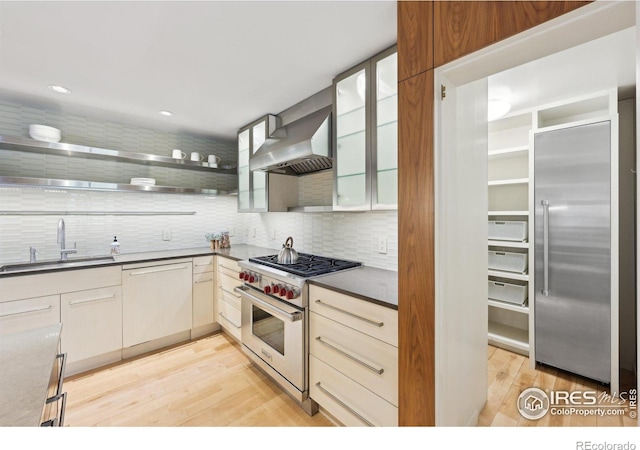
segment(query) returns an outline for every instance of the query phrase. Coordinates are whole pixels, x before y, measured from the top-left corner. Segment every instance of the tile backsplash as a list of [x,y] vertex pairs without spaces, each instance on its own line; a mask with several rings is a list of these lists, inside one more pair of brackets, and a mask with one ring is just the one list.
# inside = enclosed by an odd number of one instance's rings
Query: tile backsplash
[[[38,260],[59,259],[59,246],[56,242],[57,222],[61,218],[65,219],[67,247],[77,246],[77,256],[94,256],[108,254],[114,236],[118,237],[123,253],[207,246],[204,235],[209,232],[230,230],[232,245],[245,243],[279,250],[287,237],[292,236],[297,251],[360,261],[370,266],[397,271],[398,236],[396,211],[379,211],[348,213],[275,213],[237,214],[237,196],[217,197],[139,192],[86,191],[23,187],[0,187],[0,264],[29,260],[29,247],[36,247]],[[39,123],[62,129],[63,142],[168,156],[173,148],[221,156],[224,161],[237,162],[235,142],[154,130],[129,124],[102,121],[9,102],[0,101],[0,134],[28,137],[28,124]],[[237,187],[237,176],[98,160],[0,150],[0,176],[51,178],[127,183],[131,177],[152,177],[161,185],[230,190]],[[330,171],[300,178],[299,205],[332,204],[331,175]],[[377,253],[378,238],[386,239],[387,254]],[[163,240],[164,231],[170,232],[171,240]]]

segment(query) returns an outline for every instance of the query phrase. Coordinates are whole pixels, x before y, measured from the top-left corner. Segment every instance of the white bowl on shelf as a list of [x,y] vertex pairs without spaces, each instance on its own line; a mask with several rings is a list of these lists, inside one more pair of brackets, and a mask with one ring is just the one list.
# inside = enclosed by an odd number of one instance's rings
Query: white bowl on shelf
[[29,126],[29,133],[30,137],[38,141],[51,142],[55,143],[60,142],[61,138],[61,131],[56,128],[43,125],[33,124]]

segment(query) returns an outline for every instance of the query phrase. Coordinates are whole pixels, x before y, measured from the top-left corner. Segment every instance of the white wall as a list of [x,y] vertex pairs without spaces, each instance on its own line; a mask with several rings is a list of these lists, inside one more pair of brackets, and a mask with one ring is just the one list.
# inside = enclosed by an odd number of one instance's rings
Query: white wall
[[[24,261],[29,259],[29,247],[36,247],[39,260],[59,258],[59,246],[56,242],[57,221],[62,217],[65,221],[68,247],[77,242],[78,256],[100,255],[108,253],[113,236],[117,236],[123,253],[207,246],[204,234],[217,231],[232,231],[231,245],[244,243],[276,249],[291,235],[294,240],[294,246],[298,251],[358,260],[370,266],[397,271],[397,212],[333,213],[281,213],[237,214],[237,197],[209,197],[190,195],[60,190],[19,187],[0,188],[0,264]],[[89,211],[96,213],[108,212],[194,212],[194,215],[60,215],[6,215],[13,211],[58,211],[62,212]],[[387,254],[377,254],[377,236],[387,236]],[[162,230],[169,230],[172,237],[170,241],[163,241]],[[277,236],[273,240],[273,229]]]

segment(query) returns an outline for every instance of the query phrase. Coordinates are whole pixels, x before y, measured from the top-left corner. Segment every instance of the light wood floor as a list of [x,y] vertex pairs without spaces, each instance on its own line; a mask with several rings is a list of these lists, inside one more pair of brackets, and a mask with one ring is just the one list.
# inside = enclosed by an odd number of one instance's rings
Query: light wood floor
[[[603,417],[574,415],[566,416],[548,414],[535,422],[524,418],[519,413],[517,407],[517,398],[524,389],[531,387],[554,390],[597,390],[602,393],[603,386],[594,381],[584,379],[578,376],[547,367],[539,367],[534,370],[529,367],[529,358],[492,346],[488,346],[488,397],[487,402],[479,417],[479,426],[500,426],[504,427],[527,426],[547,427],[552,426],[565,426],[576,427],[580,426],[597,427],[638,426],[637,420],[632,420],[628,415]],[[625,379],[621,384],[621,391],[629,388],[629,381]]]
[[75,427],[94,426],[266,426],[333,426],[321,413],[310,417],[274,383],[255,368],[232,339],[221,333],[85,375],[65,379],[65,389],[68,393],[65,426]]
[[[68,396],[65,425],[71,427],[106,426],[260,426],[266,427],[289,426],[333,426],[321,413],[310,417],[274,383],[255,368],[232,339],[220,333],[90,373],[67,378],[64,383]],[[480,426],[638,426],[628,416],[618,417],[546,416],[538,421],[529,421],[521,417],[516,408],[516,399],[523,389],[534,386],[553,389],[597,389],[596,384],[552,369],[530,370],[528,358],[489,345],[488,350],[489,372],[488,400],[479,418]]]

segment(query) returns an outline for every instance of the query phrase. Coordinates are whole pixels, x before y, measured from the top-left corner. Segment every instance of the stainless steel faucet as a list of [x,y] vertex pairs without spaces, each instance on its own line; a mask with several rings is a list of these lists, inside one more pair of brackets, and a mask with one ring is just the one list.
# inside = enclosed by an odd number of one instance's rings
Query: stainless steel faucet
[[60,253],[61,255],[61,260],[67,260],[69,254],[77,253],[76,244],[74,243],[74,249],[66,249],[65,223],[62,218],[58,220],[57,233],[57,243],[59,243],[61,247]]

